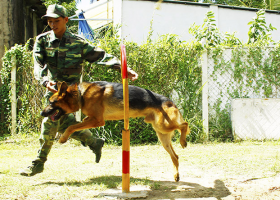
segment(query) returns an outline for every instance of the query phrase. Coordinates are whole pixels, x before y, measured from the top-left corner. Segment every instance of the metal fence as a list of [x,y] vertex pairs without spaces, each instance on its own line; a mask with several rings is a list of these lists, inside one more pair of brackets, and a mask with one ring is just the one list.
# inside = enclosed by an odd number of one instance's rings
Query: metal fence
[[[276,128],[279,121],[276,116],[280,116],[280,105],[271,100],[277,100],[280,96],[280,56],[279,47],[269,47],[265,48],[255,47],[246,48],[236,47],[238,48],[216,49],[212,49],[203,55],[207,60],[207,72],[202,72],[206,74],[207,80],[203,79],[204,83],[207,81],[207,93],[206,103],[208,107],[209,133],[213,135],[224,134],[224,137],[230,137],[232,129],[234,135],[242,138],[259,139],[280,139],[280,129],[274,129],[279,135],[275,137],[270,137],[269,134],[278,135],[273,132],[264,134],[266,130],[262,128],[265,123]],[[250,108],[248,113],[238,114],[238,112],[245,110],[246,106],[239,111],[234,108],[241,106],[236,103],[244,104],[244,101],[236,101],[234,105],[232,104],[233,100],[249,99],[252,105],[258,99],[267,99],[266,104],[270,105],[274,105],[274,110],[271,110],[271,106],[266,107],[271,111],[262,111],[263,107],[255,106]],[[243,122],[233,123],[231,117],[237,113],[239,119],[245,116],[251,120],[248,121],[244,118]],[[253,132],[249,131],[250,127]],[[259,115],[259,118],[254,117]],[[205,121],[206,127],[207,122]]]

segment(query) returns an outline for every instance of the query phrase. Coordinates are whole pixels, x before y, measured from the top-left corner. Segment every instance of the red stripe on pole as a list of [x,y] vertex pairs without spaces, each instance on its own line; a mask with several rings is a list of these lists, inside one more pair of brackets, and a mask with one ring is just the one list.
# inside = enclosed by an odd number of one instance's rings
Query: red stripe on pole
[[130,164],[129,166],[130,160],[129,162],[130,158],[130,151],[123,151],[123,155],[122,159],[123,157],[122,166],[122,173],[127,174],[131,173],[130,172]]
[[126,52],[125,45],[123,44],[121,44],[121,55],[122,71],[122,79],[128,78],[127,71],[127,65]]

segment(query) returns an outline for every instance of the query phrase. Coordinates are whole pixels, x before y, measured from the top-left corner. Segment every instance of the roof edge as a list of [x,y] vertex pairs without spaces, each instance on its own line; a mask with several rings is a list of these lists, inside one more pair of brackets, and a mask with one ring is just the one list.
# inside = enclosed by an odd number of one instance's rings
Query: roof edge
[[[168,3],[181,4],[190,5],[205,6],[203,7],[217,6],[222,8],[229,9],[245,10],[257,12],[258,11],[262,9],[258,8],[250,8],[246,7],[232,6],[219,4],[203,3],[193,2],[187,1],[169,0],[164,0],[161,2]],[[280,10],[271,10],[265,9],[264,8],[265,12],[270,13],[280,14]],[[158,2],[158,0],[125,0],[128,1],[145,1]]]

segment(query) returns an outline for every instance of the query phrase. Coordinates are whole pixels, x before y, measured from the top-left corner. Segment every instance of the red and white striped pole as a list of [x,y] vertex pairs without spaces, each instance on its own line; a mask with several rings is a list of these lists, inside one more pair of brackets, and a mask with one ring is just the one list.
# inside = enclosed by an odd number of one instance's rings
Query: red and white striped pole
[[126,193],[130,192],[130,140],[129,119],[129,95],[128,82],[127,67],[126,52],[125,45],[121,44],[121,63],[123,90],[124,111],[124,130],[122,130],[122,193]]

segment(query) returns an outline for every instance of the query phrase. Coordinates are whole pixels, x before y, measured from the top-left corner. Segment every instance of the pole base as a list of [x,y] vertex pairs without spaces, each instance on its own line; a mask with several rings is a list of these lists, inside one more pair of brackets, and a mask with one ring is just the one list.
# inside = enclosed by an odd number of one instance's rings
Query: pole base
[[132,199],[143,198],[147,198],[148,196],[148,191],[151,190],[146,187],[136,186],[134,186],[130,188],[130,192],[127,193],[123,192],[121,188],[119,189],[111,189],[107,190],[102,193],[99,194],[100,197],[110,198],[125,199]]

